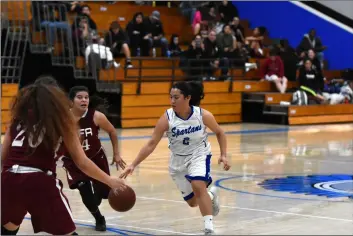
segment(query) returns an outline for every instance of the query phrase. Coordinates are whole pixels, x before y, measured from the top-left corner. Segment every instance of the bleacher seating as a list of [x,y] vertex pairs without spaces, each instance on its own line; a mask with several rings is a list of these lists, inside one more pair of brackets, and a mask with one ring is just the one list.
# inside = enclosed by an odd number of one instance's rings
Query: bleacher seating
[[[286,123],[292,125],[310,123],[326,123],[332,121],[342,122],[351,121],[352,115],[345,111],[351,111],[350,105],[309,107],[279,106],[280,101],[291,101],[291,93],[282,94],[276,93],[275,85],[267,81],[260,81],[259,69],[246,72],[241,68],[232,68],[229,74],[234,78],[230,81],[204,82],[206,95],[202,106],[214,113],[219,123],[242,122],[242,103],[247,100],[260,100],[264,105],[261,112],[267,113],[273,108],[275,112],[279,109],[278,113],[287,114]],[[140,58],[131,60],[135,69],[124,69],[125,60],[120,58],[114,59],[120,62],[121,67],[117,69],[99,70],[99,83],[122,84],[122,108],[121,118],[122,127],[142,127],[153,126],[158,118],[169,106],[169,92],[172,81],[184,79],[185,75],[179,67],[179,61],[175,59],[157,58],[153,59]],[[110,22],[118,20],[124,29],[135,13],[141,10],[146,16],[155,10],[160,11],[167,39],[174,33],[179,34],[183,48],[187,48],[193,36],[190,24],[180,13],[178,8],[143,6],[136,5],[132,2],[120,2],[111,5],[104,2],[87,2],[91,8],[92,16],[97,25],[101,35],[109,28]],[[30,0],[23,2],[1,2],[2,6],[6,6],[8,17],[18,20],[25,24],[32,17]],[[11,93],[2,93],[3,121],[9,120],[9,112],[3,108],[8,108],[12,96],[16,94],[17,85],[5,85],[2,90],[16,87]],[[37,32],[33,31],[31,23],[27,23],[32,30],[31,44],[46,44],[46,33],[42,31]],[[72,60],[72,65],[75,70],[85,70],[86,65],[84,56],[77,56]],[[58,57],[69,47],[59,40],[56,44],[52,55]],[[328,79],[340,77],[341,71],[324,71],[324,75]],[[250,32],[249,21],[242,20],[241,24],[246,32]],[[251,59],[250,62],[256,62],[260,69],[264,59]],[[297,88],[297,82],[289,82],[288,89]],[[71,23],[74,16],[71,12],[68,23]],[[264,54],[268,55],[268,49],[264,48]],[[221,75],[219,69],[215,76]],[[2,125],[2,133],[6,126]],[[82,78],[89,78],[80,74]],[[296,114],[291,114],[295,110]],[[301,116],[297,114],[305,114]]]
[[11,119],[10,112],[11,103],[14,97],[17,93],[18,89],[18,84],[3,83],[1,86],[1,133],[4,133],[6,130],[7,126]]

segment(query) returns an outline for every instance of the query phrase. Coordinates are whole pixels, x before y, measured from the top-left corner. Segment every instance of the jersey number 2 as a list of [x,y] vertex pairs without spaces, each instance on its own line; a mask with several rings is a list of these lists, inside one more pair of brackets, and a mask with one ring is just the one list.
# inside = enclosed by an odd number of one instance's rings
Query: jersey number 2
[[185,145],[189,145],[190,138],[189,137],[185,137],[183,140],[183,144]]

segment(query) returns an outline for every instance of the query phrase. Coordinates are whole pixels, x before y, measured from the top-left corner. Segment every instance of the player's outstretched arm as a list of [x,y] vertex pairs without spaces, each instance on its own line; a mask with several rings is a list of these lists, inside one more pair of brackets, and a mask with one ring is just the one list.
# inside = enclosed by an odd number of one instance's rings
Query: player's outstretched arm
[[128,166],[120,176],[122,178],[126,178],[128,174],[132,174],[133,170],[137,166],[152,153],[160,141],[166,131],[168,130],[169,126],[167,118],[165,114],[158,120],[151,138],[150,139],[144,146],[140,151],[136,158],[132,163],[130,166]]
[[66,147],[77,167],[83,172],[87,175],[105,184],[114,189],[119,188],[124,188],[125,186],[124,180],[116,178],[111,177],[94,164],[85,154],[82,147],[77,134],[75,131],[69,131],[63,135],[63,140]]
[[108,133],[112,144],[113,150],[113,161],[112,163],[116,162],[117,164],[117,169],[119,165],[123,170],[125,168],[126,164],[124,160],[121,157],[119,153],[117,133],[115,127],[112,125],[104,114],[98,111],[95,111],[94,118],[94,123],[106,132]]
[[[3,142],[1,146],[1,171],[2,169],[4,160],[5,160],[8,154],[11,142],[10,129],[8,128],[5,134]],[[8,127],[10,127],[9,125]]]
[[215,119],[213,115],[213,114],[206,110],[202,109],[203,119],[204,124],[212,131],[215,133],[219,144],[220,148],[221,155],[218,162],[219,163],[223,162],[225,171],[230,169],[230,164],[226,156],[227,150],[227,143],[226,136],[223,130],[219,125]]

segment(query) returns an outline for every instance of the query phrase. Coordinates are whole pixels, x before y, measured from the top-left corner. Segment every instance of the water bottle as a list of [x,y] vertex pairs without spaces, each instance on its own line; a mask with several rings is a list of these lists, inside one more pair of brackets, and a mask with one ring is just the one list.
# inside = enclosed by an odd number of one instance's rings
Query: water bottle
[[171,54],[170,50],[167,50],[167,57],[170,58]]
[[137,56],[140,57],[141,56],[141,52],[140,48],[137,48]]
[[156,57],[156,49],[154,47],[152,50],[153,57]]

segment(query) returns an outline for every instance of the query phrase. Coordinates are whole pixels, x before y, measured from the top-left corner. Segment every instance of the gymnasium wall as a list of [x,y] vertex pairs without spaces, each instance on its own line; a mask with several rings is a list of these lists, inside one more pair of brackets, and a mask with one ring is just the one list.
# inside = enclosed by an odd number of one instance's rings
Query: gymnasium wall
[[317,29],[317,35],[321,37],[323,44],[328,47],[325,51],[325,57],[328,61],[330,70],[337,70],[349,68],[353,68],[353,29],[339,24],[340,23],[335,23],[326,17],[319,13],[315,14],[307,7],[303,4],[298,2],[277,1],[273,2],[267,1],[233,1],[233,3],[238,9],[241,18],[250,20],[251,28],[259,26],[264,26],[268,28],[270,38],[287,38],[292,46],[296,48],[305,34],[312,28]]

